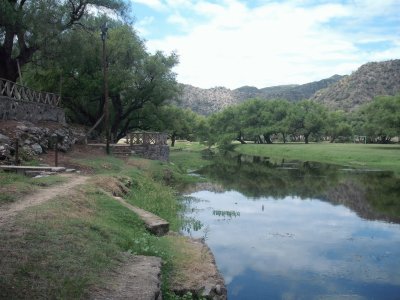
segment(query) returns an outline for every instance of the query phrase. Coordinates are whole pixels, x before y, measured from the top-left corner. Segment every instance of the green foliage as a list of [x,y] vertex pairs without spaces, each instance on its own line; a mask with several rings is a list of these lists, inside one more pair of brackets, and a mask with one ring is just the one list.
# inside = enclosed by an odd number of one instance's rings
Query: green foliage
[[54,51],[65,34],[76,28],[75,25],[84,19],[89,15],[89,8],[96,9],[107,9],[116,16],[123,17],[127,9],[126,2],[122,0],[45,0],[26,1],[6,0],[1,0],[0,33],[1,40],[0,49],[0,77],[14,81],[18,78],[17,61],[23,66],[32,60],[34,54],[40,52],[48,57],[55,55]]
[[67,111],[68,118],[73,122],[93,126],[103,113],[104,105],[104,82],[102,54],[102,42],[99,35],[101,25],[107,21],[109,28],[106,42],[106,59],[108,63],[108,87],[110,102],[110,118],[112,135],[115,141],[125,136],[128,131],[137,128],[148,128],[148,123],[143,122],[144,108],[148,107],[153,111],[167,100],[174,99],[179,91],[172,68],[179,62],[176,54],[164,55],[161,51],[154,54],[148,53],[143,42],[138,36],[132,26],[121,21],[111,20],[103,17],[88,17],[81,21],[83,27],[65,32],[59,39],[58,44],[53,47],[52,57],[40,51],[35,57],[35,61],[24,68],[24,79],[29,85],[41,90],[59,92],[62,84],[63,104]]
[[292,106],[289,115],[289,127],[292,133],[296,135],[303,135],[306,145],[309,141],[310,134],[317,136],[321,135],[325,126],[325,122],[327,117],[327,112],[325,108],[321,105],[316,103],[309,100],[304,100],[299,102]]
[[282,100],[268,100],[252,99],[238,105],[229,107],[218,113],[211,115],[206,119],[200,120],[198,128],[198,135],[210,145],[216,144],[227,150],[233,140],[239,141],[243,144],[247,141],[253,141],[259,144],[265,143],[270,144],[274,141],[293,142],[303,141],[307,144],[311,141],[349,142],[353,140],[353,134],[360,135],[368,135],[370,142],[386,143],[390,142],[392,138],[400,135],[400,95],[393,97],[378,97],[372,102],[362,107],[359,111],[348,113],[341,111],[330,111],[320,104],[309,100],[305,100],[293,103]]
[[167,132],[171,141],[171,147],[174,147],[176,139],[184,139],[191,140],[195,139],[196,131],[200,118],[200,116],[188,109],[183,109],[173,105],[168,105],[157,107],[153,105],[148,105],[141,111],[141,121],[144,128],[163,132]]
[[379,143],[388,143],[394,136],[400,136],[400,95],[394,96],[395,97],[390,96],[376,97],[374,101],[361,108],[360,115],[363,122],[363,129],[366,135],[370,136],[375,141]]
[[292,139],[298,139],[302,136],[307,144],[311,135],[317,138],[322,134],[326,126],[327,114],[327,110],[322,106],[314,102],[307,100],[301,101],[297,103],[290,103],[284,100],[272,100],[268,101],[256,99],[246,101],[240,105],[229,107],[221,112],[212,115],[205,121],[200,122],[199,130],[203,139],[209,141],[210,146],[216,143],[226,149],[233,139],[243,143],[247,140],[251,140],[257,143],[272,143],[274,138],[281,136],[281,141],[286,142],[290,133]]

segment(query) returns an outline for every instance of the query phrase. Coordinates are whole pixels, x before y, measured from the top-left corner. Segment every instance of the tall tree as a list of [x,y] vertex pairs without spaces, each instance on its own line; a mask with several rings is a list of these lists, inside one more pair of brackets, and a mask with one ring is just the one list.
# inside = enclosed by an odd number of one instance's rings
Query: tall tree
[[[153,54],[148,53],[143,42],[137,35],[132,26],[118,21],[108,20],[109,25],[108,36],[106,43],[109,80],[110,116],[112,139],[117,140],[125,135],[130,129],[139,128],[144,124],[139,122],[141,111],[147,104],[158,106],[162,104],[167,100],[172,99],[180,92],[172,68],[178,63],[178,58],[174,53],[167,55],[160,52]],[[60,77],[62,77],[63,104],[71,122],[92,126],[103,114],[104,102],[101,41],[99,34],[100,25],[106,21],[104,17],[86,18],[81,21],[86,29],[78,28],[68,31],[60,38],[60,42],[53,50],[55,57],[42,56],[42,51],[35,56],[35,60],[25,68],[25,78],[29,83],[39,89],[58,92]]]
[[123,0],[37,0],[33,1],[19,0],[0,0],[0,77],[13,81],[16,81],[18,77],[18,63],[21,67],[32,60],[33,55],[39,50],[47,51],[51,51],[53,45],[57,43],[62,34],[78,24],[83,17],[88,14],[89,10],[102,9],[108,9],[114,14],[122,15],[127,7]]
[[291,131],[293,134],[302,135],[306,144],[310,143],[309,142],[309,138],[311,134],[316,135],[322,133],[326,122],[327,110],[321,105],[312,101],[308,100],[304,100],[299,102],[292,106],[289,115],[289,119]]
[[364,124],[364,129],[366,134],[379,143],[389,143],[394,136],[400,136],[400,95],[395,96],[384,96],[375,98],[372,102],[365,105],[360,111]]
[[174,147],[175,143],[178,138],[191,140],[195,138],[197,125],[200,120],[200,116],[189,109],[183,109],[173,105],[164,105],[159,107],[152,105],[147,105],[142,111],[142,128],[147,130],[151,129],[168,133],[168,135],[171,140],[171,146]]
[[352,134],[352,129],[350,123],[347,119],[347,116],[344,111],[337,110],[339,111],[330,111],[327,116],[325,133],[329,138],[331,143],[335,142],[336,139],[340,137],[350,137]]

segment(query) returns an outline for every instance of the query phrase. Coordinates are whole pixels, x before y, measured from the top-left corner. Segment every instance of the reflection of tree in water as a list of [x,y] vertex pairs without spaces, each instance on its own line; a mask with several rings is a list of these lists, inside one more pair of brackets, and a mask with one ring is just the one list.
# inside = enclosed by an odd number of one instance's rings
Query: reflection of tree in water
[[303,199],[308,198],[316,198],[336,204],[344,205],[357,212],[359,216],[368,219],[377,219],[396,222],[400,222],[400,180],[387,172],[353,172],[347,173],[339,170],[339,166],[310,162],[284,162],[272,164],[268,159],[241,155],[218,157],[213,164],[202,169],[200,173],[205,175],[213,181],[223,185],[227,189],[235,189],[249,198],[270,197],[279,199],[288,196],[297,196]]

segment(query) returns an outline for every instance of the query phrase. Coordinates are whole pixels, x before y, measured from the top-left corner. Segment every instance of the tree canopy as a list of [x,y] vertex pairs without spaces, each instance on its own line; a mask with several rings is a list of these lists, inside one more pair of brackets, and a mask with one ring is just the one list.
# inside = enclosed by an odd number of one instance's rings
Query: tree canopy
[[104,100],[104,84],[101,40],[99,35],[101,24],[108,20],[108,36],[106,40],[106,53],[108,69],[108,76],[109,98],[111,103],[110,112],[111,132],[114,142],[122,137],[130,130],[144,126],[137,122],[142,110],[148,103],[153,107],[159,106],[168,100],[174,99],[179,92],[176,76],[172,69],[178,62],[178,56],[173,53],[166,55],[159,51],[153,54],[147,52],[144,43],[129,24],[119,21],[107,19],[104,15],[99,17],[89,17],[81,20],[82,26],[66,32],[60,37],[59,42],[53,49],[53,56],[48,56],[42,50],[35,54],[33,61],[24,68],[24,80],[29,82],[30,86],[47,91],[59,92],[62,85],[62,102],[67,111],[67,116],[71,122],[92,126],[103,116]]
[[18,63],[23,66],[32,60],[34,54],[39,50],[50,52],[53,46],[57,44],[64,33],[79,24],[81,26],[80,21],[88,15],[90,11],[105,9],[117,16],[123,16],[127,6],[123,0],[37,0],[33,1],[19,0],[0,0],[0,77],[13,81],[16,81],[18,77]]

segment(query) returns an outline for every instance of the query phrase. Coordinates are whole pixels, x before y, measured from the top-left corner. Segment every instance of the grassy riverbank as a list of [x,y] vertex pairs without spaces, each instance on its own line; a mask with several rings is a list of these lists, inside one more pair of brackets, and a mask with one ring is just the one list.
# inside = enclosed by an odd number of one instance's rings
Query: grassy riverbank
[[[171,164],[137,158],[122,159],[101,155],[80,157],[72,155],[69,162],[85,171],[89,178],[86,183],[64,196],[55,198],[45,203],[24,210],[11,220],[2,225],[0,236],[2,243],[0,250],[0,299],[21,298],[39,299],[48,298],[80,299],[89,297],[91,289],[105,284],[108,271],[122,262],[125,253],[159,256],[163,259],[163,289],[165,299],[178,299],[168,292],[169,279],[172,275],[179,276],[179,270],[187,267],[190,262],[184,255],[183,243],[175,236],[156,237],[149,234],[138,217],[107,195],[108,193],[124,197],[126,201],[157,214],[170,222],[171,229],[177,231],[181,225],[180,212],[182,207],[175,189],[198,179],[186,174],[187,170],[202,164],[199,151],[203,147],[193,148],[189,151],[183,150],[171,152]],[[42,187],[56,185],[67,180],[59,175],[38,180],[8,173],[0,173],[1,195],[0,207],[14,202],[36,191]]]
[[327,143],[309,144],[291,143],[289,144],[274,144],[268,145],[252,144],[240,145],[236,146],[235,151],[244,154],[267,157],[271,157],[271,160],[280,162],[282,159],[289,160],[316,161],[360,168],[388,170],[395,172],[397,176],[400,176],[400,145],[356,144],[335,144]]

